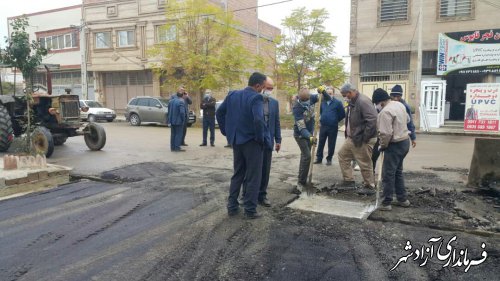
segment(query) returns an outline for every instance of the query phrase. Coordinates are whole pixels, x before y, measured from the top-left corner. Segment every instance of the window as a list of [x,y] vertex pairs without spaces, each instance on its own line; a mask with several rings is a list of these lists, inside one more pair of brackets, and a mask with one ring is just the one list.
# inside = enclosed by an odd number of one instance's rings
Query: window
[[408,0],[380,0],[380,9],[379,22],[381,23],[395,21],[408,21]]
[[138,98],[137,106],[149,106],[149,99],[145,98],[140,98],[139,100]]
[[161,108],[161,105],[159,101],[155,99],[150,99],[149,106],[151,107],[155,107],[160,106]]
[[457,17],[470,17],[472,14],[472,0],[440,0],[439,12],[439,16],[442,18]]
[[40,45],[45,48],[52,50],[57,50],[73,48],[77,47],[76,34],[74,33],[67,33],[69,34],[64,34],[58,35],[39,38]]
[[133,105],[133,106],[137,105],[138,99],[134,99],[136,98],[132,99],[129,103],[129,105]]
[[96,48],[101,49],[107,48],[111,48],[111,32],[99,32],[95,33],[95,44]]
[[405,71],[410,69],[410,52],[390,52],[386,53],[360,54],[360,72],[363,73],[386,72]]
[[173,25],[167,26],[169,25],[161,26],[157,26],[157,43],[163,43],[168,42],[175,41],[177,37],[177,29],[176,25],[171,24]]
[[119,31],[117,32],[118,42],[118,47],[128,47],[135,46],[135,40],[134,31],[130,30],[126,30],[128,31]]

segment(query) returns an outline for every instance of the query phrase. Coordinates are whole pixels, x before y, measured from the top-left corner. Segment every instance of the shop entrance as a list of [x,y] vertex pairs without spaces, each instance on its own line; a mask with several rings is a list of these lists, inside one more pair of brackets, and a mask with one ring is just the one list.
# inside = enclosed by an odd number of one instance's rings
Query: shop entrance
[[446,76],[447,87],[446,88],[446,100],[447,108],[449,105],[449,115],[447,119],[457,121],[464,121],[465,111],[466,96],[465,92],[467,88],[467,84],[474,83],[482,83],[487,75],[479,74],[450,74]]

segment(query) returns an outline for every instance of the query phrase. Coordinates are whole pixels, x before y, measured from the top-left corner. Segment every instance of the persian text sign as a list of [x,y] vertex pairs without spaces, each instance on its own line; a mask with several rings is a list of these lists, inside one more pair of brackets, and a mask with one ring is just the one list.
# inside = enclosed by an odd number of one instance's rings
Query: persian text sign
[[439,34],[438,46],[437,75],[445,75],[450,73],[469,74],[494,73],[500,73],[500,29],[493,29],[489,30],[481,30],[466,32],[443,33]]
[[479,84],[468,84],[467,86],[465,119],[464,126],[464,131],[480,131],[499,132],[500,116],[500,84],[494,83],[481,83]]

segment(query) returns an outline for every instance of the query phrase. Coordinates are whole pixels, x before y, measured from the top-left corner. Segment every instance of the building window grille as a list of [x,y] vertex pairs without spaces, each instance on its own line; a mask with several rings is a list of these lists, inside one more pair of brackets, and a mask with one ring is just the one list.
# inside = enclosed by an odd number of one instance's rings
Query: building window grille
[[117,32],[118,38],[118,47],[128,47],[135,46],[135,40],[134,31],[130,30],[125,30],[127,31],[119,31]]
[[97,49],[100,49],[111,48],[111,32],[99,32],[95,34],[95,45]]
[[177,37],[177,29],[176,25],[172,24],[172,25],[161,26],[157,26],[157,43],[163,43],[175,41]]
[[77,37],[75,33],[66,33],[68,34],[63,34],[52,36],[42,37],[38,39],[41,46],[47,49],[54,50],[58,50],[75,48],[78,47],[76,37]]
[[440,0],[439,12],[440,18],[461,17],[470,17],[472,14],[472,0]]
[[380,10],[379,21],[382,23],[394,21],[408,21],[408,0],[380,0]]

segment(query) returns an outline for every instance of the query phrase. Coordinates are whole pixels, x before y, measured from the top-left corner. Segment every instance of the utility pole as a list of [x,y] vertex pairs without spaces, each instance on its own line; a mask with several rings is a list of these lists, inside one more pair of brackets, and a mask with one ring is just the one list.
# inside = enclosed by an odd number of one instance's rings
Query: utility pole
[[[421,91],[422,69],[422,44],[423,22],[423,0],[419,0],[419,5],[418,28],[418,36],[417,59],[417,67],[415,79],[416,81],[416,104],[415,109],[419,108],[421,105]],[[418,117],[420,115],[418,110],[415,110]]]
[[80,41],[81,63],[81,76],[82,98],[85,100],[89,99],[88,98],[88,87],[87,66],[87,56],[86,31],[87,29],[85,25],[84,19],[81,19],[81,23],[79,31],[80,31]]

